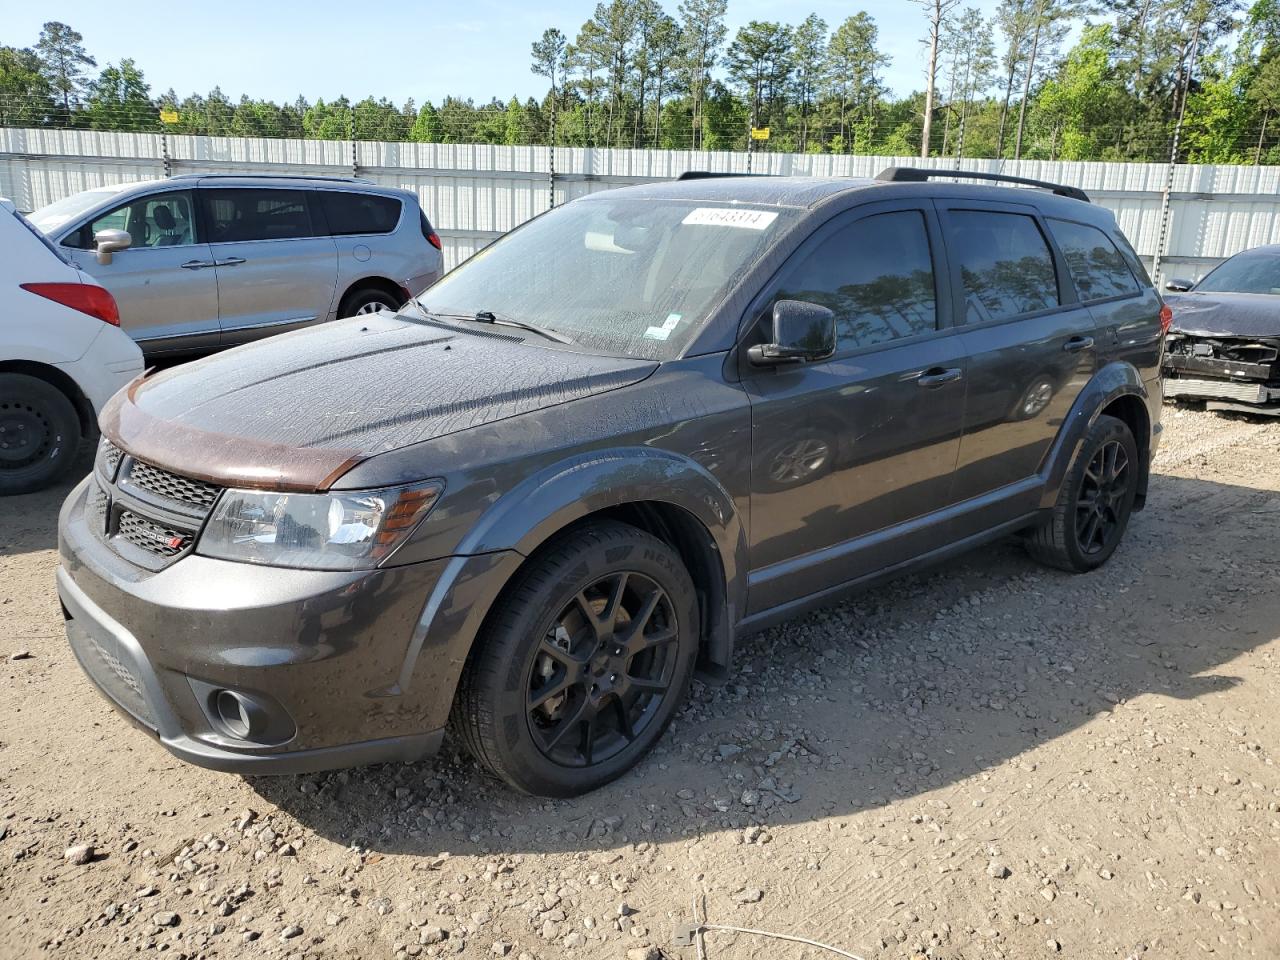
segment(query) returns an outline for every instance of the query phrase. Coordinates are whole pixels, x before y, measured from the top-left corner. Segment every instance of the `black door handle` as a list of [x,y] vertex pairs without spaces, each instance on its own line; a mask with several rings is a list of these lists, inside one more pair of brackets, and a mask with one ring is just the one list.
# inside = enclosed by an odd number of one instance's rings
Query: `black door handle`
[[1087,336],[1074,336],[1065,342],[1063,349],[1068,352],[1078,352],[1092,348],[1095,342],[1093,337]]
[[919,386],[929,388],[935,387],[960,380],[963,372],[960,368],[948,368],[934,367],[923,372],[916,381]]

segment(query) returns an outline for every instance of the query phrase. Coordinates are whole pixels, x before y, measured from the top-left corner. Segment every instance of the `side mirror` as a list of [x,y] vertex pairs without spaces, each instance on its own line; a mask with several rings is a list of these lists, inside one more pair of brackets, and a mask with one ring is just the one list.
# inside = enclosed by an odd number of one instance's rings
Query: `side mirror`
[[774,305],[772,317],[773,342],[751,346],[748,351],[748,358],[753,364],[764,365],[822,360],[835,353],[836,341],[835,315],[832,310],[815,303],[792,300],[780,300]]
[[1195,282],[1185,279],[1171,279],[1165,283],[1165,287],[1168,291],[1175,292],[1188,292],[1193,286]]
[[107,265],[111,263],[115,252],[125,250],[131,246],[132,238],[127,231],[116,229],[105,229],[97,232],[94,236],[97,260],[100,264]]

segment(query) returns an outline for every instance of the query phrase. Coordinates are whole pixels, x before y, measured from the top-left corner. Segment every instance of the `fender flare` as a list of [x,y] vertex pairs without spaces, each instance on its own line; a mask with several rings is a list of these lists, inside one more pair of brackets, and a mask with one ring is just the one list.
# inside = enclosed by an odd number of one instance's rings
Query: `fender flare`
[[[1138,370],[1126,361],[1113,361],[1098,370],[1077,396],[1045,458],[1042,474],[1045,480],[1041,503],[1042,508],[1052,508],[1056,502],[1063,482],[1088,432],[1101,414],[1112,402],[1123,396],[1134,396],[1143,402],[1144,411],[1149,409],[1149,391]],[[1145,459],[1140,465],[1139,493],[1144,494],[1149,476],[1149,464]],[[1149,439],[1136,438],[1141,445],[1149,447]]]
[[731,495],[703,465],[678,453],[646,447],[625,447],[590,452],[554,464],[530,476],[498,500],[474,524],[454,552],[461,556],[514,553],[525,559],[562,529],[592,514],[629,505],[655,504],[678,508],[690,517],[706,536],[720,568],[712,576],[719,580],[706,593],[713,606],[705,611],[708,630],[703,649],[711,663],[723,668],[730,662],[736,625],[746,609],[748,554],[745,526]]

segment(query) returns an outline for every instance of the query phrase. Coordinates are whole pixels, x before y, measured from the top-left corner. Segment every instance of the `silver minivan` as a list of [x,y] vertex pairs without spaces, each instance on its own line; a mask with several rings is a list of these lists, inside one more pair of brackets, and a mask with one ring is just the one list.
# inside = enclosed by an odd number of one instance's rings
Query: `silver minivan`
[[78,267],[95,277],[118,300],[121,324],[150,358],[163,353],[213,351],[316,322],[397,307],[440,277],[443,264],[440,241],[413,193],[355,178],[194,174],[88,190],[46,206],[29,215],[30,221],[62,247]]

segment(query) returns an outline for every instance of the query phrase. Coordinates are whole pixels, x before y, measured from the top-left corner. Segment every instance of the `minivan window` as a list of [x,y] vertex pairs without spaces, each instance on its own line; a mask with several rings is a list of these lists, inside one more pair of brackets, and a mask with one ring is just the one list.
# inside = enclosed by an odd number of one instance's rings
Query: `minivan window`
[[204,207],[208,240],[213,243],[223,243],[268,240],[295,239],[318,236],[312,224],[305,193],[300,190],[258,189],[206,189],[201,190]]
[[376,195],[335,191],[318,191],[312,195],[319,198],[327,221],[330,234],[335,236],[367,234],[384,234],[393,231],[400,217],[402,203],[398,199]]
[[1067,263],[1077,294],[1083,302],[1138,293],[1140,289],[1137,282],[1116,245],[1103,231],[1091,226],[1074,222],[1051,219],[1047,223]]
[[835,312],[839,352],[933,331],[937,326],[936,288],[927,228],[922,211],[910,210],[871,215],[835,231],[784,273],[769,306],[781,298],[819,303]]
[[1034,218],[1028,215],[986,211],[952,210],[948,214],[945,230],[948,253],[959,263],[966,299],[966,322],[1010,318],[1058,306],[1060,301],[1053,257],[1047,242]]
[[136,198],[97,217],[77,230],[63,241],[65,245],[79,249],[93,249],[95,233],[107,229],[125,230],[131,237],[131,249],[189,245],[195,243],[195,226],[191,191],[169,191]]

